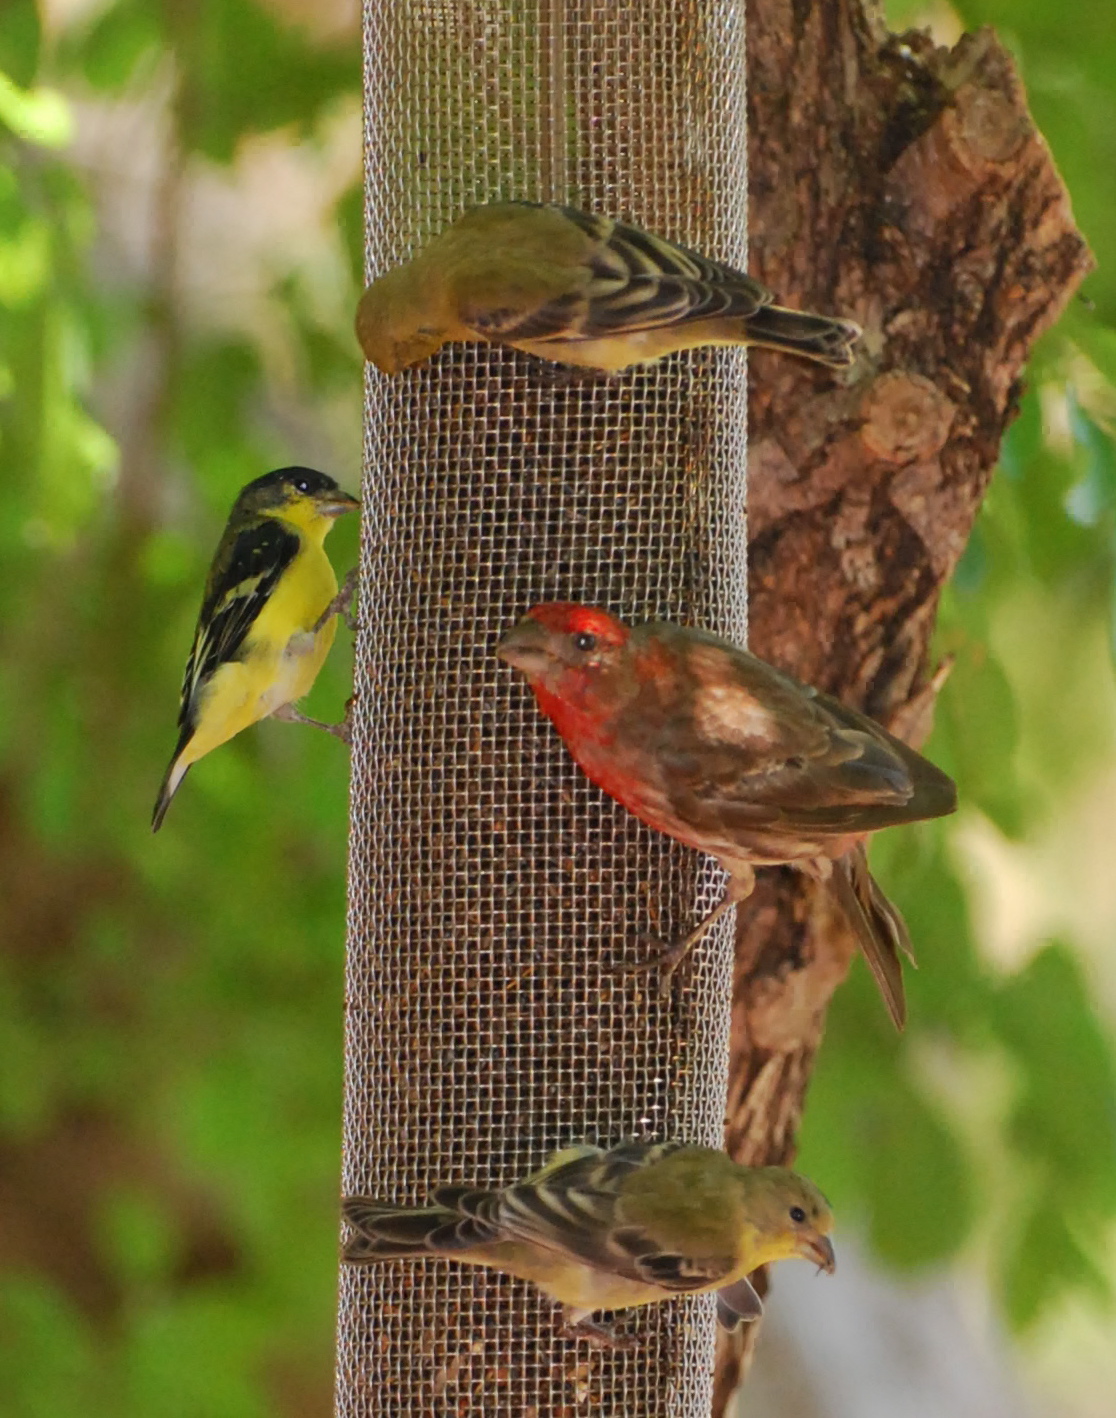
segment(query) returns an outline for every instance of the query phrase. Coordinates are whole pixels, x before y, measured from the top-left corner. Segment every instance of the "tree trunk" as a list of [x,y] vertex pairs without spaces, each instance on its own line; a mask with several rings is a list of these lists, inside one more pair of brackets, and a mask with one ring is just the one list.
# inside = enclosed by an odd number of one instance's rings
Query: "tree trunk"
[[[1053,322],[1092,263],[1047,147],[1031,122],[1013,62],[990,30],[966,36],[950,51],[921,33],[890,34],[873,5],[853,0],[749,0],[748,15],[751,270],[790,304],[851,315],[865,326],[862,360],[847,387],[820,371],[760,351],[752,354],[750,490],[751,647],[757,654],[862,708],[917,743],[928,724],[935,686],[926,680],[927,647],[941,588],[958,561],[993,469],[1002,436],[1017,407],[1022,367],[1035,338]],[[736,1159],[755,1164],[789,1162],[828,1002],[848,969],[855,945],[826,889],[786,869],[761,873],[755,893],[739,913],[727,1143]],[[714,1412],[720,1415],[746,1364],[755,1328],[722,1343]]]

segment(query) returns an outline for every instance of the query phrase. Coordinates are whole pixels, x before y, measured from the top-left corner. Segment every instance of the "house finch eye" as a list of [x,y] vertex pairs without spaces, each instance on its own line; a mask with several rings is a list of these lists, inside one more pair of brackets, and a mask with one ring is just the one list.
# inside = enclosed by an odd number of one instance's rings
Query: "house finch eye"
[[576,649],[582,652],[588,652],[594,649],[597,643],[596,636],[585,632],[581,632],[573,637],[573,642]]

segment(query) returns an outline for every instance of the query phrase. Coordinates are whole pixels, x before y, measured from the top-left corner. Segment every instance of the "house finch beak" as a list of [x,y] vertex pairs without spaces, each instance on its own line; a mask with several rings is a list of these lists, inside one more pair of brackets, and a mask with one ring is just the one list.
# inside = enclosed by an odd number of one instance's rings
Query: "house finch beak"
[[543,712],[551,719],[575,760],[591,780],[649,825],[718,859],[730,878],[723,902],[664,957],[667,977],[718,917],[753,890],[755,866],[790,864],[833,884],[897,1027],[902,1028],[906,1014],[899,950],[911,956],[907,926],[869,874],[863,843],[872,830],[947,814],[956,808],[956,788],[949,777],[870,719],[712,634],[661,622],[629,627],[601,609],[565,602],[536,606],[502,641],[496,653],[524,673]]

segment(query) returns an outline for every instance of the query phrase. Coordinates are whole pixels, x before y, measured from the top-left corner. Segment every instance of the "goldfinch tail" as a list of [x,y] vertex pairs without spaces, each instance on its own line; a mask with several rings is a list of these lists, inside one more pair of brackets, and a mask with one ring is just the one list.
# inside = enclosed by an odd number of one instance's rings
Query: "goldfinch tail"
[[859,846],[834,864],[833,881],[837,895],[856,934],[862,951],[875,979],[889,1013],[897,1029],[903,1030],[907,1017],[900,951],[915,963],[909,933],[902,916],[882,891],[871,875],[863,846]]
[[746,317],[743,323],[748,342],[760,346],[772,348],[814,360],[832,367],[847,367],[854,361],[853,347],[862,334],[861,327],[852,321],[790,310],[776,305],[766,305]]
[[438,1243],[438,1233],[447,1227],[454,1229],[462,1219],[458,1213],[439,1206],[409,1209],[394,1207],[367,1197],[355,1196],[342,1199],[342,1214],[355,1233],[344,1243],[341,1260],[351,1264],[361,1264],[434,1254],[444,1249]]
[[181,763],[182,749],[181,743],[168,767],[159,791],[152,816],[152,831],[157,832],[161,826],[169,806],[191,765]]

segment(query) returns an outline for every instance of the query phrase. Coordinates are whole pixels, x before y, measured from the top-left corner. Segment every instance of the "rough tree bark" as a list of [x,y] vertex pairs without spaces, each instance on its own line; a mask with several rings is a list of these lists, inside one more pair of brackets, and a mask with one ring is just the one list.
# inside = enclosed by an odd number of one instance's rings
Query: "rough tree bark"
[[[847,387],[796,362],[754,353],[750,457],[751,647],[764,657],[855,704],[917,742],[926,726],[934,688],[926,679],[927,646],[941,589],[963,549],[1019,397],[1021,371],[1034,339],[1053,322],[1092,263],[1047,147],[1033,126],[1012,61],[990,30],[966,36],[950,51],[921,33],[890,34],[871,0],[748,0],[751,270],[793,304],[851,314],[866,327],[863,359]],[[784,869],[764,873],[739,918],[727,1146],[741,1162],[782,1164],[793,1158],[796,1129],[830,998],[847,971],[855,946],[826,889]],[[754,1334],[722,1343],[714,1412],[720,1415],[743,1371]]]

